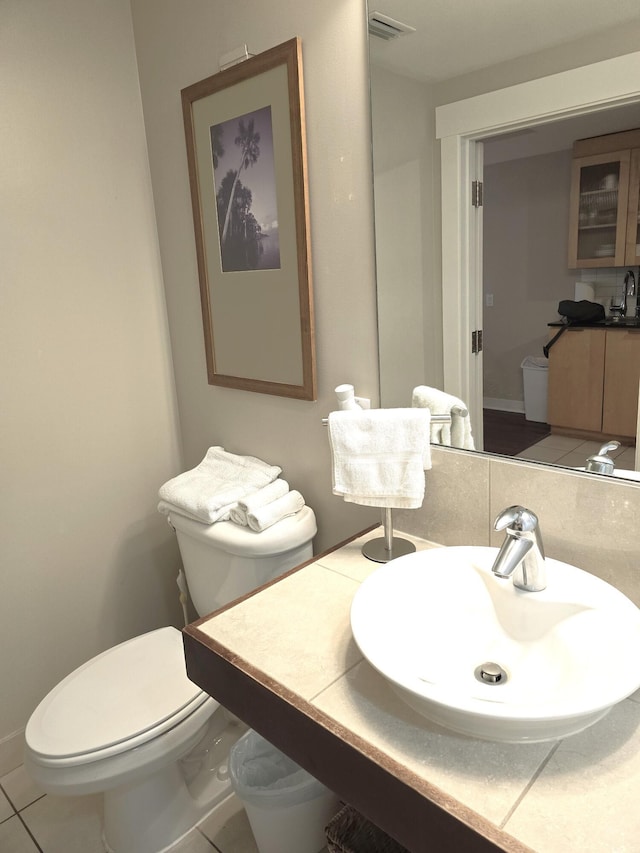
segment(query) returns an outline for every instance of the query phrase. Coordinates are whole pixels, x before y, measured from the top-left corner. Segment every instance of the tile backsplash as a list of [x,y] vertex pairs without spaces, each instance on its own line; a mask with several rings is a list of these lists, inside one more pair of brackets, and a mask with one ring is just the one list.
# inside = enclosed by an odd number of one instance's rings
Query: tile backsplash
[[603,476],[575,472],[531,463],[441,447],[432,447],[432,469],[426,472],[426,491],[423,506],[417,510],[398,510],[394,512],[394,526],[397,530],[446,545],[476,544],[499,546],[505,534],[493,531],[493,521],[503,508],[516,504],[524,505],[538,514],[546,555],[576,565],[613,584],[640,607],[640,484]]
[[[579,301],[584,299],[601,303],[605,308],[608,314],[612,299],[618,300],[623,292],[624,278],[628,268],[582,269],[580,279],[575,285],[575,299]],[[628,309],[627,316],[633,316],[634,314],[637,296],[630,296],[628,300]],[[639,273],[638,268],[631,267],[637,281]]]

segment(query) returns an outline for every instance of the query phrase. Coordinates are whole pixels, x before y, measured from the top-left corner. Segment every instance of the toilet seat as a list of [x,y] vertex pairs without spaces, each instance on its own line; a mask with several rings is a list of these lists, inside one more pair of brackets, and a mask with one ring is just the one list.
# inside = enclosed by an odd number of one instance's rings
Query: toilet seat
[[134,638],[110,649],[87,662],[69,675],[43,699],[30,718],[25,734],[28,745],[40,764],[60,766],[84,764],[128,751],[163,734],[192,714],[209,699],[208,695],[187,678],[182,643],[181,633],[173,627],[166,627]]

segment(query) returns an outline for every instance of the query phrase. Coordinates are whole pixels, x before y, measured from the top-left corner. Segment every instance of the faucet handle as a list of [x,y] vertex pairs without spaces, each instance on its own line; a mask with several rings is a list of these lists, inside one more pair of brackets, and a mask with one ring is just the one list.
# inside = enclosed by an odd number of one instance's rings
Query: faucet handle
[[597,456],[605,456],[610,452],[620,447],[620,442],[616,440],[612,440],[601,447],[598,452]]
[[503,510],[497,517],[494,523],[494,528],[497,532],[506,528],[510,528],[517,532],[531,532],[537,530],[538,526],[538,517],[531,510],[519,505],[514,505]]

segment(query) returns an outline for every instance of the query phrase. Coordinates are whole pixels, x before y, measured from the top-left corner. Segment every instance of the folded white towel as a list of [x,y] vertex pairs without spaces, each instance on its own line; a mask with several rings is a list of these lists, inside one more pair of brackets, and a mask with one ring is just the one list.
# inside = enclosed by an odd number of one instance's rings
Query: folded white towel
[[428,408],[432,414],[447,414],[451,416],[451,424],[445,424],[431,423],[431,443],[462,448],[471,450],[475,449],[471,429],[471,424],[467,408],[463,401],[456,397],[438,389],[427,386],[418,386],[413,390],[412,401],[412,406],[416,408]]
[[257,458],[229,453],[221,447],[210,447],[202,461],[198,466],[171,479],[159,489],[160,502],[158,510],[166,513],[166,504],[170,505],[171,509],[201,522],[209,524],[229,518],[230,510],[238,501],[278,478],[282,468],[268,464]]
[[278,478],[266,486],[252,493],[245,498],[239,500],[237,504],[230,510],[230,519],[235,523],[242,526],[248,526],[247,514],[276,500],[286,495],[289,491],[289,485],[285,480]]
[[424,470],[431,467],[430,446],[430,413],[428,409],[404,408],[330,412],[328,421],[330,442],[333,460],[333,493],[342,496],[345,501],[370,506],[389,508],[416,508],[421,506],[424,497],[425,483]]
[[284,495],[269,503],[263,506],[255,508],[247,512],[247,516],[248,526],[254,531],[259,533],[271,526],[282,519],[295,514],[301,510],[305,505],[304,499],[300,492],[296,490],[291,490]]
[[[164,500],[160,500],[157,506],[158,512],[164,515],[177,514],[198,522],[202,524],[209,524],[214,522],[204,521],[201,516],[190,512],[183,507],[175,505]],[[216,521],[225,521],[230,520],[231,514],[231,510],[237,505],[233,503],[219,509],[216,514]]]

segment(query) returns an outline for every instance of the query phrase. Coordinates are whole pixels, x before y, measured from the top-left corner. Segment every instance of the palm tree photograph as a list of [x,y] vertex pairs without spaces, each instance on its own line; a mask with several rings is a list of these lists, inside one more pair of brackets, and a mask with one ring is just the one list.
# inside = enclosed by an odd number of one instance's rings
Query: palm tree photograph
[[222,272],[232,272],[254,270],[280,269],[280,254],[271,108],[268,106],[210,127],[211,151],[213,165]]

